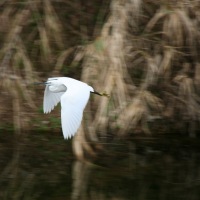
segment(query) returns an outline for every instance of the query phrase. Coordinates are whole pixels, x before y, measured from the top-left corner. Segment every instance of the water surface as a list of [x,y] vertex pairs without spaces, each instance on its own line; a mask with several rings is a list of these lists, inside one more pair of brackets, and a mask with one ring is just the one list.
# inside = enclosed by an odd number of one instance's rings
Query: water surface
[[72,199],[103,200],[111,199],[158,200],[176,199],[187,200],[193,200],[200,199],[200,157],[199,138],[194,139],[174,137],[159,137],[128,138],[125,140],[119,140],[104,142],[104,150],[98,153],[96,158],[90,159],[85,162],[77,161],[72,153],[71,140],[65,141],[60,134],[38,133],[27,133],[20,137],[15,137],[12,133],[0,132],[0,154],[1,158],[0,163],[0,199],[44,199],[53,200]]

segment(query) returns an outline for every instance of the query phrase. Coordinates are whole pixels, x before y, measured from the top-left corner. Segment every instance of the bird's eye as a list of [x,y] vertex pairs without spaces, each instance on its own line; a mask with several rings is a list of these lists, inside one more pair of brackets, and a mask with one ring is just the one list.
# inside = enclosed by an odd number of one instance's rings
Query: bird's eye
[[49,82],[46,82],[46,85],[49,85],[47,86],[51,85],[51,82],[47,81]]

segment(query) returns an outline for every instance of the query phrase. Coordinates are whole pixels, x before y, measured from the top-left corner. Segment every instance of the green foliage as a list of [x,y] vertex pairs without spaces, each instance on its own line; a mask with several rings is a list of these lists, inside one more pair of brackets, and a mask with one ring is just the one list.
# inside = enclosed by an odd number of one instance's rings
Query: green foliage
[[100,39],[96,39],[98,40],[95,40],[94,44],[97,51],[103,51],[104,47],[103,41]]

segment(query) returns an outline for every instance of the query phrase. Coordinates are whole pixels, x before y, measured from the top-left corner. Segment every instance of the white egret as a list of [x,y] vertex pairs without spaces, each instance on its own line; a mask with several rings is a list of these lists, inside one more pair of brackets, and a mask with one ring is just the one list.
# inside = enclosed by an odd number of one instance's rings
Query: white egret
[[74,136],[80,125],[82,120],[83,111],[87,103],[90,96],[90,92],[101,96],[108,96],[108,94],[104,93],[99,93],[95,91],[92,87],[83,82],[76,80],[72,78],[64,77],[56,77],[54,78],[48,78],[47,82],[42,83],[46,85],[46,86],[44,94],[43,107],[44,114],[45,113],[50,113],[59,102],[61,102],[61,122],[63,134],[65,139],[72,138],[70,137]]

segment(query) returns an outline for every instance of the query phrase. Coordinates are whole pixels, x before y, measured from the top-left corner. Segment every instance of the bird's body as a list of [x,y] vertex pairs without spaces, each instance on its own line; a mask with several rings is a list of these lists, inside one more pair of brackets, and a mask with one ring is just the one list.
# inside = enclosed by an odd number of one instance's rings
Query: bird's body
[[[61,121],[63,134],[65,139],[67,139],[71,137],[75,134],[81,123],[83,112],[84,109],[87,103],[90,96],[91,91],[92,92],[96,93],[93,88],[85,83],[71,78],[65,77],[57,77],[55,78],[49,78],[46,83],[45,81],[46,86],[44,94],[43,107],[44,113],[47,113],[51,112],[58,103],[61,102]],[[97,93],[100,95],[102,94]]]

